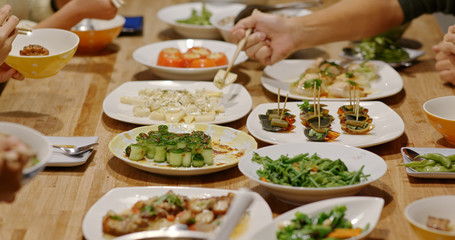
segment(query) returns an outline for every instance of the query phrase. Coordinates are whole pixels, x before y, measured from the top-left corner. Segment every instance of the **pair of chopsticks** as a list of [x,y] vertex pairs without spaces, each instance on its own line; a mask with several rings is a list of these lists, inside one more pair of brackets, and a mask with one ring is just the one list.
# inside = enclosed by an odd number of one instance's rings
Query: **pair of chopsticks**
[[118,8],[120,8],[123,4],[124,6],[124,0],[111,0],[111,1],[117,9]]
[[19,34],[27,35],[28,34],[32,32],[32,30],[27,28],[15,28],[17,29]]

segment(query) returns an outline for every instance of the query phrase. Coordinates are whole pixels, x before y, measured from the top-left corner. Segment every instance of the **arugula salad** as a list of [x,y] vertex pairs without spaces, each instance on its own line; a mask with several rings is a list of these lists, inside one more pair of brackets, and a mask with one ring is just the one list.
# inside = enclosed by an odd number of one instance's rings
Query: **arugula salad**
[[358,171],[349,171],[344,162],[339,159],[334,161],[327,158],[321,158],[316,153],[312,155],[308,153],[297,155],[293,157],[289,157],[286,155],[282,155],[276,161],[267,156],[264,157],[254,152],[251,160],[263,165],[263,168],[258,170],[257,173],[259,177],[262,181],[283,185],[302,187],[321,188],[334,187],[338,187],[357,184],[366,180],[370,176],[363,173],[364,165],[363,164]]

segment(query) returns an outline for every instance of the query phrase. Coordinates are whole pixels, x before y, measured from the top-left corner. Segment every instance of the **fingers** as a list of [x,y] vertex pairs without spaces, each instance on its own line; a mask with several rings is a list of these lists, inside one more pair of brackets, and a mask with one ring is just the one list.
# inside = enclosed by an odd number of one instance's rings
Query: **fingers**
[[7,20],[9,13],[10,15],[11,10],[11,6],[9,5],[5,5],[1,8],[0,9],[0,19],[1,23],[5,22],[6,18]]
[[455,65],[447,58],[442,60],[437,60],[436,65],[435,63],[435,68],[439,73],[441,80],[453,84],[451,85],[455,85]]
[[441,71],[439,75],[442,80],[455,86],[455,70],[453,69],[451,70],[449,70]]

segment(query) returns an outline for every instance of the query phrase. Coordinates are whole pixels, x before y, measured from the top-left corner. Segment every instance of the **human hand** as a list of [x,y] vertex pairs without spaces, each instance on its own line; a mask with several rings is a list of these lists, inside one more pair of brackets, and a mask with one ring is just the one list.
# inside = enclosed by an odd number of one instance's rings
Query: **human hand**
[[247,55],[265,65],[271,65],[289,56],[292,52],[296,50],[297,45],[293,35],[294,31],[291,19],[284,18],[277,15],[261,13],[262,12],[255,12],[249,17],[241,20],[232,28],[230,32],[232,36],[232,42],[236,43],[242,39],[245,35],[245,30],[249,28],[253,28],[253,33],[248,38],[245,47],[245,51]]
[[16,29],[17,24],[19,23],[19,19],[15,16],[14,15],[8,18],[8,16],[11,11],[11,7],[10,5],[6,5],[1,8],[0,9],[0,23],[4,23],[4,24],[0,26],[0,64],[4,62],[10,52],[12,47],[12,43],[16,37],[18,33]]
[[12,68],[8,65],[5,63],[4,63],[0,65],[0,83],[4,82],[10,79],[11,78],[18,80],[23,80],[24,78],[24,76],[16,70]]
[[444,37],[443,41],[436,46],[436,49],[434,48],[435,51],[440,51],[444,53],[452,63],[453,64],[455,65],[455,25],[448,27],[448,31],[444,36]]
[[90,18],[103,19],[108,20],[114,18],[117,13],[117,7],[109,0],[72,0],[68,3],[68,7],[71,7],[74,11],[78,11],[83,18]]
[[453,60],[453,54],[449,55],[442,51],[441,47],[443,43],[444,42],[442,42],[432,47],[434,48],[432,49],[436,52],[435,61],[436,59],[435,68],[439,73],[440,77],[443,81],[453,84],[451,85],[455,85],[455,64]]

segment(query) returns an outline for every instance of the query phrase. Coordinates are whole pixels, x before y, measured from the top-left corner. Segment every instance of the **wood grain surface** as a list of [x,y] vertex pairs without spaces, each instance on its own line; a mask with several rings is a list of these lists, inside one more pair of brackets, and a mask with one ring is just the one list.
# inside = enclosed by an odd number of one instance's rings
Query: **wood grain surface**
[[[183,38],[158,19],[156,14],[159,9],[169,5],[186,2],[182,0],[130,0],[119,10],[122,15],[129,16],[144,15],[144,35],[120,37],[100,53],[88,55],[78,54],[55,76],[44,79],[29,79],[9,82],[0,97],[0,121],[16,122],[31,127],[48,136],[99,136],[99,145],[94,153],[85,164],[75,167],[61,167],[47,168],[32,181],[21,189],[13,204],[0,203],[0,239],[82,239],[82,221],[86,212],[100,197],[113,188],[135,186],[183,186],[234,189],[245,187],[261,194],[270,206],[275,216],[295,207],[282,202],[271,195],[264,189],[248,179],[235,167],[220,173],[191,177],[170,177],[147,173],[124,164],[109,151],[108,142],[119,133],[138,126],[114,120],[103,113],[102,103],[106,95],[125,82],[160,79],[146,67],[133,60],[132,52],[139,47],[154,42]],[[418,239],[417,235],[404,217],[404,209],[409,203],[425,197],[455,193],[455,180],[423,179],[408,177],[403,167],[397,166],[403,161],[399,149],[404,146],[421,147],[454,148],[429,124],[423,113],[422,105],[425,101],[439,96],[454,95],[454,88],[442,82],[434,68],[434,54],[430,48],[443,38],[434,16],[426,15],[414,20],[404,36],[426,52],[414,66],[398,70],[404,81],[404,89],[396,95],[381,100],[398,113],[405,122],[405,133],[396,140],[366,149],[381,156],[388,165],[388,172],[380,179],[360,192],[358,196],[374,196],[385,198],[385,206],[378,224],[367,239]],[[233,69],[239,76],[238,82],[247,88],[253,99],[253,108],[261,103],[276,102],[276,96],[262,87],[260,77],[264,67],[253,61],[248,61]],[[339,60],[338,54],[349,42],[337,42],[297,52],[293,57],[311,59],[320,56]],[[247,132],[246,117],[224,125]],[[270,145],[258,140],[259,147]],[[326,1],[326,5],[335,1]]]

